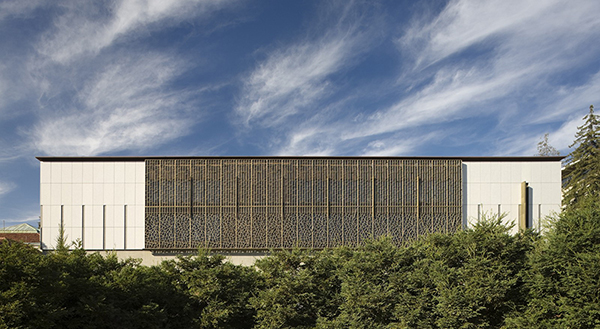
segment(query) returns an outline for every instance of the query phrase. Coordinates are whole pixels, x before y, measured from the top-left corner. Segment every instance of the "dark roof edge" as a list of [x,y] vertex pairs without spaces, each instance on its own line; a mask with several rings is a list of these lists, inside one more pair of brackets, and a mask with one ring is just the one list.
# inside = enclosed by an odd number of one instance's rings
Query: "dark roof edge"
[[141,162],[147,159],[241,159],[250,159],[254,158],[259,159],[350,159],[387,159],[428,160],[432,159],[449,160],[460,160],[468,162],[519,162],[525,161],[544,162],[561,161],[567,156],[470,156],[442,156],[438,157],[432,156],[116,156],[78,157],[74,156],[60,157],[40,156],[35,159],[47,162],[107,162],[111,161],[130,162]]

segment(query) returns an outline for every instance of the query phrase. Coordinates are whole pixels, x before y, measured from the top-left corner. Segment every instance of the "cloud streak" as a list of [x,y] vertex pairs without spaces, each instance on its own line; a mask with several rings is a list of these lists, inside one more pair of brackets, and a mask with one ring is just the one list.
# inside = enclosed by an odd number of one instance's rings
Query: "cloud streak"
[[86,156],[126,150],[141,151],[170,141],[187,133],[187,129],[200,118],[189,113],[189,104],[192,94],[188,91],[169,90],[169,82],[185,69],[185,64],[174,61],[166,55],[156,54],[148,54],[141,57],[120,59],[115,63],[107,66],[86,83],[85,87],[74,96],[74,107],[61,111],[53,110],[44,115],[31,132],[33,145],[38,152],[53,155],[79,155]]
[[[372,115],[373,120],[360,133],[370,135],[393,131],[407,127],[458,119],[464,116],[489,115],[502,110],[502,107],[486,106],[484,111],[476,107],[525,88],[536,88],[537,81],[571,68],[573,56],[571,50],[583,47],[598,32],[589,32],[590,25],[595,26],[600,24],[600,19],[592,17],[586,5],[573,10],[570,5],[563,2],[518,2],[523,6],[512,6],[503,1],[489,1],[484,4],[465,1],[450,2],[446,9],[432,22],[423,26],[411,27],[401,39],[401,51],[416,48],[415,44],[421,45],[423,49],[415,54],[416,63],[412,70],[418,74],[433,74],[432,82],[417,92],[389,108]],[[437,66],[431,66],[460,51],[471,47],[485,47],[485,55],[456,63],[449,63]],[[586,27],[582,29],[580,22],[587,22]],[[570,45],[572,49],[564,49],[564,44]],[[555,89],[561,86],[548,86]],[[563,19],[556,19],[557,14]]]
[[[325,98],[335,92],[336,88],[330,81],[333,75],[350,66],[368,48],[370,31],[360,29],[362,17],[357,11],[353,2],[349,2],[339,7],[327,8],[328,14],[322,19],[330,19],[336,15],[334,25],[330,26],[317,38],[311,35],[300,41],[274,50],[267,54],[266,59],[260,63],[244,82],[242,93],[235,111],[243,123],[247,125],[256,123],[262,126],[271,127],[276,126],[289,117],[302,111],[309,111],[316,102]],[[326,22],[320,22],[314,25],[323,26]]]
[[0,181],[0,197],[1,197],[6,194],[13,190],[16,187],[15,184],[7,182],[4,182]]
[[[493,154],[500,150],[506,151],[505,155],[531,151],[516,145],[526,139],[534,140],[534,149],[540,133],[536,130],[542,116],[547,122],[562,122],[565,115],[577,109],[580,104],[561,104],[562,109],[546,113],[545,106],[560,102],[560,94],[573,93],[568,99],[590,98],[600,85],[594,75],[589,81],[582,81],[571,84],[557,84],[553,77],[563,75],[573,69],[575,64],[582,66],[593,60],[600,51],[600,45],[589,42],[600,38],[600,17],[594,14],[600,10],[600,5],[592,2],[575,6],[562,1],[516,1],[512,3],[501,1],[471,2],[473,1],[452,1],[437,16],[416,19],[396,41],[400,56],[405,62],[403,71],[398,75],[395,91],[399,96],[391,105],[364,111],[364,120],[357,122],[349,116],[342,120],[317,123],[309,129],[292,127],[284,149],[306,149],[299,144],[297,136],[307,143],[313,139],[310,132],[326,143],[319,146],[337,155],[349,143],[364,146],[363,154],[380,154],[381,139],[387,140],[390,136],[407,136],[408,132],[418,130],[425,131],[453,126],[455,122],[471,118],[485,118],[503,126],[496,130],[485,153]],[[517,103],[515,111],[508,111],[516,101],[524,100],[539,104],[539,108],[520,109]],[[390,147],[383,149],[394,154],[404,154],[415,147]],[[516,134],[523,137],[513,140],[502,136],[503,131],[508,136]],[[529,133],[524,132],[524,125],[532,125]],[[502,139],[507,143],[515,143],[512,147],[502,144]],[[418,140],[414,146],[423,145],[424,140]],[[469,57],[461,56],[468,50]],[[398,145],[404,144],[402,140],[398,140]],[[460,135],[465,133],[455,129]]]
[[177,0],[173,1],[151,0],[122,0],[114,2],[110,8],[105,8],[103,3],[73,1],[63,7],[65,13],[58,18],[54,24],[54,28],[43,37],[38,47],[40,52],[55,62],[65,64],[82,56],[93,56],[116,42],[123,37],[132,36],[132,32],[137,32],[135,36],[144,35],[139,30],[151,30],[177,24],[188,18],[206,15],[223,8],[235,1],[229,0]]
[[[51,20],[33,45],[35,51],[24,62],[22,69],[30,95],[32,90],[38,100],[32,111],[36,121],[28,128],[20,129],[21,136],[25,136],[26,144],[21,147],[21,153],[26,154],[32,151],[49,155],[77,155],[86,156],[128,151],[138,153],[172,141],[189,133],[189,128],[202,120],[204,111],[199,106],[202,102],[201,95],[213,86],[177,87],[177,80],[190,69],[194,68],[194,64],[185,60],[174,50],[152,49],[135,42],[151,36],[152,32],[176,26],[187,20],[198,22],[211,21],[211,15],[222,9],[229,7],[238,0],[185,0],[171,1],[147,0],[122,0],[108,3],[68,1],[62,2],[52,9],[56,16]],[[14,12],[31,10],[14,5]]]
[[8,17],[16,17],[28,15],[34,10],[39,7],[45,4],[45,1],[41,0],[31,0],[27,1],[15,0],[7,0],[0,2],[0,21]]

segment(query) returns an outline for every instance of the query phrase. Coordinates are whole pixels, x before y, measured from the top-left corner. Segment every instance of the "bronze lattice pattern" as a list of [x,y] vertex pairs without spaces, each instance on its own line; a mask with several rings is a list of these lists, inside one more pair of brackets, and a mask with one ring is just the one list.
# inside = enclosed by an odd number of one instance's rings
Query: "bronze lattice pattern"
[[145,244],[147,249],[194,249],[200,246],[217,249],[254,250],[273,248],[323,248],[343,245],[354,246],[369,238],[389,235],[397,244],[431,232],[452,232],[460,228],[462,215],[462,178],[461,161],[452,159],[316,158],[196,158],[192,159],[146,159],[146,195]]

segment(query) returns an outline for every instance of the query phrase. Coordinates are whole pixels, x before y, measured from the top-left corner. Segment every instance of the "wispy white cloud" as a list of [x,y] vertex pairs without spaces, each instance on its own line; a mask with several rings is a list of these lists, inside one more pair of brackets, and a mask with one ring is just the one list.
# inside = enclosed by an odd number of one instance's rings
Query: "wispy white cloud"
[[19,17],[27,15],[37,8],[42,6],[47,2],[42,0],[30,0],[26,1],[16,0],[5,0],[0,3],[0,21],[7,17]]
[[349,66],[365,51],[369,48],[369,35],[373,32],[361,26],[361,17],[354,2],[350,1],[334,8],[327,8],[328,14],[321,19],[331,21],[314,24],[324,28],[317,37],[311,35],[302,40],[276,49],[268,53],[265,60],[258,65],[245,81],[240,99],[235,111],[245,124],[257,123],[266,126],[276,126],[284,119],[301,111],[310,111],[310,107],[336,90],[336,86],[331,84],[330,79],[332,75]]
[[431,132],[418,136],[414,136],[410,137],[405,134],[393,135],[385,138],[381,138],[368,143],[359,155],[372,156],[408,155],[420,146],[440,136],[437,132]]
[[[583,118],[588,112],[589,108],[581,108],[565,117],[562,124],[555,129],[544,132],[549,134],[548,139],[549,144],[558,149],[564,157],[574,150],[568,147],[573,144],[578,127],[584,123]],[[499,149],[510,154],[537,154],[537,143],[542,140],[543,134],[531,132],[526,132],[508,140],[501,148]]]
[[[584,60],[589,55],[572,53],[587,46],[587,42],[600,34],[590,26],[600,26],[600,19],[589,11],[593,9],[590,5],[573,6],[562,1],[520,1],[510,4],[505,1],[488,1],[481,3],[466,1],[452,1],[438,17],[431,22],[411,27],[400,40],[400,51],[411,52],[420,45],[419,51],[412,53],[417,63],[406,76],[434,72],[433,81],[418,92],[373,116],[374,120],[363,133],[374,134],[401,129],[405,127],[457,119],[466,116],[488,115],[503,111],[502,106],[493,106],[492,101],[508,95],[522,94],[523,88],[529,88],[534,92],[546,95],[547,90],[537,89],[540,81],[571,68],[575,56]],[[485,54],[454,63],[424,68],[470,47],[483,47]],[[545,88],[561,88],[546,84]],[[541,114],[545,111],[530,109]],[[485,109],[476,106],[486,104]]]
[[16,187],[14,183],[0,181],[0,197],[1,197],[6,194],[13,190]]
[[[600,8],[600,3],[590,2],[573,4],[562,1],[495,1],[477,2],[459,0],[450,2],[437,16],[416,20],[397,41],[398,49],[404,62],[396,88],[400,96],[393,104],[374,110],[365,110],[364,120],[357,122],[350,117],[314,123],[309,130],[291,125],[286,145],[282,149],[302,150],[316,139],[320,140],[319,148],[338,153],[349,143],[364,145],[363,154],[381,154],[381,150],[398,154],[411,150],[403,147],[405,140],[397,140],[398,147],[383,147],[379,140],[390,138],[389,145],[393,144],[394,137],[379,137],[385,135],[406,137],[407,132],[419,130],[424,131],[437,125],[451,125],[467,118],[495,119],[503,126],[494,134],[490,134],[490,148],[481,151],[487,154],[530,154],[539,139],[539,125],[559,124],[583,102],[589,103],[599,99],[598,72],[587,81],[573,82],[555,77],[583,67],[600,53],[600,45],[592,41],[600,38],[600,16],[595,14]],[[550,127],[544,130],[556,135],[557,148],[563,148],[572,125],[565,125],[555,133]],[[526,102],[530,108],[518,103],[513,111],[506,111],[515,102]],[[531,146],[522,147],[526,140],[531,140]],[[508,136],[519,136],[513,142]],[[461,129],[454,129],[461,135]],[[422,139],[416,142],[423,145]]]
[[508,72],[494,78],[490,78],[491,73],[456,70],[449,70],[441,69],[436,75],[433,82],[422,90],[411,95],[388,108],[377,112],[369,116],[367,120],[356,127],[343,133],[344,139],[358,138],[378,135],[421,126],[461,119],[468,116],[484,116],[492,114],[481,110],[481,106],[487,101],[508,94],[515,89],[510,83],[514,80],[513,72]]
[[202,102],[199,95],[215,86],[176,87],[176,80],[194,65],[174,52],[157,50],[145,45],[140,47],[134,41],[148,36],[155,31],[178,25],[187,20],[196,22],[211,21],[213,13],[229,7],[238,0],[186,0],[170,1],[148,0],[121,0],[112,2],[62,1],[53,10],[55,17],[31,46],[35,51],[22,61],[21,75],[29,78],[24,83],[38,100],[32,110],[35,122],[21,131],[27,142],[21,148],[21,153],[26,154],[32,151],[53,155],[96,155],[111,152],[127,151],[141,152],[189,134],[189,128],[202,120],[204,110],[195,107]]
[[451,1],[439,15],[432,20],[417,20],[398,41],[403,51],[412,53],[416,60],[416,68],[428,65],[482,42],[487,41],[491,38],[501,39],[517,32],[529,33],[544,30],[553,32],[545,29],[561,24],[560,20],[546,24],[536,27],[531,24],[544,19],[549,20],[548,15],[556,14],[552,10],[565,2],[560,0],[540,1],[487,1],[483,3],[462,0],[458,1]]
[[270,125],[276,124],[280,119],[293,114],[300,109],[311,104],[328,91],[327,77],[343,65],[343,61],[350,52],[352,40],[335,39],[322,42],[318,44],[304,43],[272,54],[266,62],[259,67],[257,71],[253,72],[245,85],[244,95],[236,111],[244,118],[246,123],[268,117],[263,123]]
[[544,104],[543,109],[536,117],[532,118],[532,123],[536,124],[540,124],[559,121],[567,119],[574,115],[583,117],[587,112],[589,106],[596,102],[600,101],[600,72],[596,72],[588,78],[578,81],[573,85],[560,86],[556,88],[548,101]]
[[39,218],[40,214],[38,209],[38,211],[22,210],[14,215],[8,215],[4,214],[0,215],[0,221],[2,221],[2,225],[10,226],[23,223],[27,223],[35,227],[36,227],[39,222]]
[[[573,149],[568,147],[573,144],[578,127],[584,123],[582,120],[583,116],[581,117],[573,115],[556,130],[552,132],[549,136],[549,141],[550,145],[560,145],[562,155],[568,155]],[[587,111],[584,112],[587,114]]]
[[321,127],[303,125],[303,126],[291,130],[287,135],[288,140],[284,141],[274,153],[277,155],[287,156],[288,155],[311,156],[323,156],[335,154],[335,143],[326,139],[330,137],[331,132],[328,130]]
[[122,58],[104,68],[85,84],[75,97],[75,106],[67,109],[53,109],[42,115],[40,122],[29,132],[36,151],[53,155],[94,155],[125,150],[144,150],[170,141],[187,133],[189,127],[199,120],[199,113],[190,114],[188,103],[193,95],[189,92],[169,89],[170,81],[187,67],[165,55],[157,54],[147,54],[137,58]]
[[94,55],[123,37],[130,36],[132,32],[137,32],[135,36],[144,35],[143,30],[151,30],[180,23],[185,19],[205,15],[223,8],[234,2],[236,0],[177,0],[173,1],[151,0],[123,0],[114,2],[110,8],[106,8],[104,3],[74,1],[63,6],[64,14],[57,19],[53,28],[42,38],[37,50],[57,63],[66,63],[83,55]]

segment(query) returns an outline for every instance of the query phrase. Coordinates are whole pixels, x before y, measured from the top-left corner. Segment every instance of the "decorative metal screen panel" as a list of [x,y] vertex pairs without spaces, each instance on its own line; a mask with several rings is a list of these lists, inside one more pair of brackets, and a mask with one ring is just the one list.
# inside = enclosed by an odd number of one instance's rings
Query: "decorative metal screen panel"
[[398,244],[432,232],[453,232],[460,228],[462,217],[462,178],[461,161],[452,159],[409,159],[271,158],[196,158],[192,159],[146,159],[146,196],[145,243],[147,249],[194,249],[200,246],[216,249],[255,250],[274,248],[323,248],[343,245],[354,246],[370,238],[388,235]]

